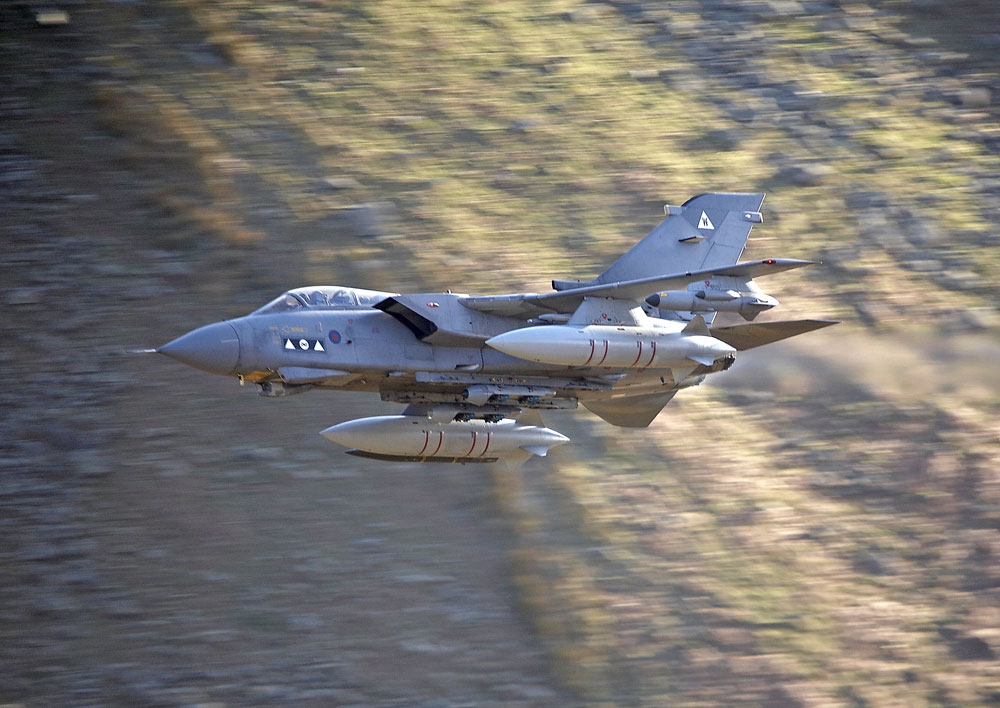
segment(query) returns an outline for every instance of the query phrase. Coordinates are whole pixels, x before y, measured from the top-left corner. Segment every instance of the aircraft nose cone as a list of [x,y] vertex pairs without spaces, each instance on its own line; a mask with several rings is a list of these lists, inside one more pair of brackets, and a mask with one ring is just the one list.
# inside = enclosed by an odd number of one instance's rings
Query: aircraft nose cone
[[234,373],[238,363],[240,350],[238,336],[235,328],[228,322],[217,322],[192,331],[160,347],[156,351],[180,362],[208,373],[226,375]]

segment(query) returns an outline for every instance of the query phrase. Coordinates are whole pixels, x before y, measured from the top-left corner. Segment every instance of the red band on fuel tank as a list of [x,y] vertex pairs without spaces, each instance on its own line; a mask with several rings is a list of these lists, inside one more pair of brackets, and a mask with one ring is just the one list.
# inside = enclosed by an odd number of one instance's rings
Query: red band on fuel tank
[[642,352],[642,342],[641,339],[638,343],[638,351],[637,355],[635,359],[629,366],[629,368],[636,366],[641,356]]
[[609,350],[609,340],[604,340],[604,353],[601,359],[597,364],[599,366],[603,364],[608,354]]

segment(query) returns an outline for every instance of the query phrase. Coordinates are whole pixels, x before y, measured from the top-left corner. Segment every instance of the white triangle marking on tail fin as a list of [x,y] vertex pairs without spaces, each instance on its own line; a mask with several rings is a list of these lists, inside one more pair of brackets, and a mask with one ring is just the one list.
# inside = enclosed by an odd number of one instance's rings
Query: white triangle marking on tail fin
[[705,211],[702,211],[698,225],[698,229],[703,229],[714,230],[715,228]]

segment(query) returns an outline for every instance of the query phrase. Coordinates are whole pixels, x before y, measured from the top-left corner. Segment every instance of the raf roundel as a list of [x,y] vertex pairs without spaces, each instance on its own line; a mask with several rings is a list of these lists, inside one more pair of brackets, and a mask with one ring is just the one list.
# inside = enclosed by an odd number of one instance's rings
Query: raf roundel
[[341,334],[336,330],[331,330],[329,333],[329,337],[330,341],[334,344],[339,344],[341,340]]

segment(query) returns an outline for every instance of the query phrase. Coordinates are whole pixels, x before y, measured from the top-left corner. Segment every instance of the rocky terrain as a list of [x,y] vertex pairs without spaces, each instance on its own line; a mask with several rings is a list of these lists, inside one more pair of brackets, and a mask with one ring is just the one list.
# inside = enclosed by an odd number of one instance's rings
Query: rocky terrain
[[[0,407],[0,704],[34,706],[983,706],[1000,705],[1000,369],[997,365],[1000,193],[1000,10],[992,3],[798,1],[557,2],[171,2],[62,2],[57,10],[29,2],[0,5],[0,303],[4,307]],[[315,281],[392,289],[545,290],[548,277],[590,277],[658,222],[663,204],[709,190],[767,190],[763,225],[754,230],[744,258],[788,256],[823,262],[760,284],[784,303],[770,318],[812,316],[842,318],[842,325],[743,355],[731,371],[679,396],[646,432],[616,429],[582,412],[546,418],[575,442],[517,471],[383,464],[346,457],[316,433],[340,420],[390,409],[369,397],[314,394],[277,401],[132,349],[156,346],[200,324],[250,311],[286,288]]]

